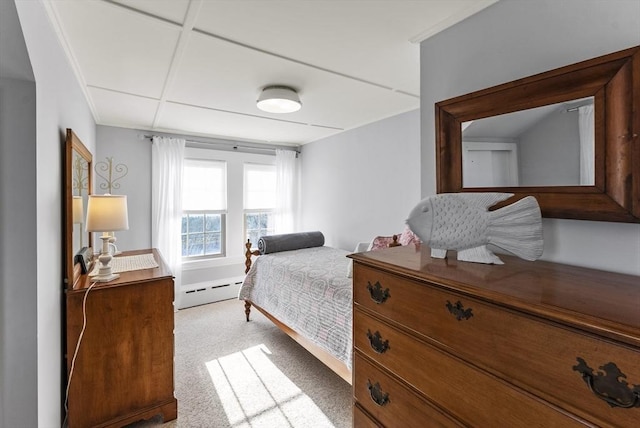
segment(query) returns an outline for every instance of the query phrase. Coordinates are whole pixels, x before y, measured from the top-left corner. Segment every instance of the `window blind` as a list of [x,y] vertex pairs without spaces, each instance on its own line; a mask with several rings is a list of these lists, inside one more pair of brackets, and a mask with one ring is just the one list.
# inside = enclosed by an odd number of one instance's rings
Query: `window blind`
[[276,198],[275,192],[276,186],[276,171],[274,165],[255,164],[251,163],[244,163],[244,210],[257,210],[274,209]]

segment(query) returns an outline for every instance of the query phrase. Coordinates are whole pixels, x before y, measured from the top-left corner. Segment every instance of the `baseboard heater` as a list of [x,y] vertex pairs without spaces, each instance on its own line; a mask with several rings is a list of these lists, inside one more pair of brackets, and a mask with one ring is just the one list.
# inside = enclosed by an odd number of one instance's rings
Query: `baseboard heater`
[[239,276],[237,277],[226,278],[210,281],[186,285],[181,288],[180,309],[206,304],[228,299],[237,298],[240,287],[245,276]]

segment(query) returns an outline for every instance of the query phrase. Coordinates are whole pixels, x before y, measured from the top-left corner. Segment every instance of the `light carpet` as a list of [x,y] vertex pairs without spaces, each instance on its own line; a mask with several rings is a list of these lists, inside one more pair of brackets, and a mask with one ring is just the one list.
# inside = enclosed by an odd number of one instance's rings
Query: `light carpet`
[[243,302],[233,299],[178,311],[175,316],[175,392],[178,403],[178,419],[163,424],[160,417],[131,424],[129,428],[152,427],[270,428],[351,428],[352,398],[351,386],[276,327],[273,323],[256,310],[252,310],[250,323],[245,321]]

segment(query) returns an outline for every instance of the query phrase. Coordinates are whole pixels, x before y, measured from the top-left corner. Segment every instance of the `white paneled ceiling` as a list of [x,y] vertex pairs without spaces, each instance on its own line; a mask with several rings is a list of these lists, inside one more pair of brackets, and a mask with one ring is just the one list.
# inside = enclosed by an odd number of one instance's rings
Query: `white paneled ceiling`
[[[419,42],[497,1],[493,0],[234,0],[44,0],[51,18],[98,124],[154,131],[277,144],[300,145],[390,116],[419,108]],[[262,88],[269,85],[286,85],[298,90],[303,106],[298,112],[284,114],[265,113],[256,108],[256,100]]]

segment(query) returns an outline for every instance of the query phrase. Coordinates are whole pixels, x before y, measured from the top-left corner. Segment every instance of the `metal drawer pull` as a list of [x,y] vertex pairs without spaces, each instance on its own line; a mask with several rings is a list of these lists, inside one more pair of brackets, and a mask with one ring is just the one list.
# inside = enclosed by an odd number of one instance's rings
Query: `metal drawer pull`
[[464,309],[463,305],[459,300],[454,304],[447,300],[446,306],[450,313],[455,316],[458,321],[460,321],[464,318],[466,320],[473,316],[472,308]]
[[389,340],[382,341],[382,338],[378,330],[372,334],[368,328],[367,334],[370,344],[371,348],[378,354],[382,354],[389,349]]
[[390,296],[389,291],[389,287],[383,290],[381,285],[378,280],[373,286],[368,280],[367,290],[368,289],[372,300],[374,300],[377,304],[381,304],[385,302]]
[[389,403],[389,394],[382,391],[379,383],[377,381],[373,386],[369,379],[367,382],[367,386],[369,390],[372,401],[378,405],[383,406]]
[[594,375],[593,369],[588,366],[583,358],[577,357],[578,364],[573,366],[573,370],[578,371],[587,385],[590,391],[603,400],[611,407],[627,408],[640,407],[640,385],[633,385],[633,388],[629,388],[629,383],[621,379],[626,379],[626,375],[622,373],[615,363],[611,362],[605,364],[599,367],[600,371]]

